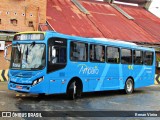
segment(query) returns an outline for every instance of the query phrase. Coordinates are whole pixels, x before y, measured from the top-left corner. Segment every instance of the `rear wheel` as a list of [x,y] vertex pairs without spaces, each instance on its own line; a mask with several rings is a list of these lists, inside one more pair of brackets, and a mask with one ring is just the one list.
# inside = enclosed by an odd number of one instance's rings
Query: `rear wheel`
[[130,78],[128,78],[125,84],[125,93],[127,94],[131,94],[134,90],[134,83],[132,79]]

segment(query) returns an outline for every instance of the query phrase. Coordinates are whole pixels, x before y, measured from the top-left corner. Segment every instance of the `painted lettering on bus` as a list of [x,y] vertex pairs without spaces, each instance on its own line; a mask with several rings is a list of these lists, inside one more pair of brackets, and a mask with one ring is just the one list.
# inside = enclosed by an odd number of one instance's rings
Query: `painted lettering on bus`
[[89,67],[87,65],[83,64],[79,64],[78,67],[80,68],[79,73],[79,74],[83,73],[81,74],[88,74],[86,75],[94,74],[98,74],[99,72],[99,70],[97,66]]

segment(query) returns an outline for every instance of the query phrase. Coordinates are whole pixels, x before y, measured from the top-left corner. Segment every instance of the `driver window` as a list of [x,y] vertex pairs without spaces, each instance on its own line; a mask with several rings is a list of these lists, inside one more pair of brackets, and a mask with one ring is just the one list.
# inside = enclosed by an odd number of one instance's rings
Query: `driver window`
[[48,41],[48,46],[49,44],[48,49],[48,70],[47,68],[48,73],[51,72],[61,69],[65,67],[67,62],[67,43],[66,39],[58,38],[50,38]]
[[57,50],[56,49],[53,45],[52,48],[51,61],[53,63],[57,63],[57,58],[56,53],[59,51]]
[[58,63],[66,63],[66,48],[64,47],[60,47],[50,46],[49,49],[50,53],[49,51],[49,62],[53,64]]

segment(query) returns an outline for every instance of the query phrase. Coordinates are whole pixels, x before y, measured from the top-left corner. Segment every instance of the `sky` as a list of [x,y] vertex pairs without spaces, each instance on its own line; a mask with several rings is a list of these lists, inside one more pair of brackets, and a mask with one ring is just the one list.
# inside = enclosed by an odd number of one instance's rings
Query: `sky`
[[160,0],[153,0],[153,1],[150,6],[149,11],[151,12],[160,18]]

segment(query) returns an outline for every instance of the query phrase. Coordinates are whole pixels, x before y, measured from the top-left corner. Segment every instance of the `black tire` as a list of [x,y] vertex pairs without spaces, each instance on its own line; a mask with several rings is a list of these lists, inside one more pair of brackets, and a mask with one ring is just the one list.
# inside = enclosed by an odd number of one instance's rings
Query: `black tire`
[[74,100],[81,97],[82,92],[82,88],[78,83],[77,81],[71,81],[73,82],[69,83],[69,85],[67,89],[67,95],[70,100]]
[[130,78],[128,78],[125,84],[125,92],[126,94],[130,94],[133,93],[134,89],[134,83],[132,79]]
[[67,94],[68,98],[72,100],[76,99],[76,89],[75,82],[77,81],[72,81],[69,85],[67,89]]

